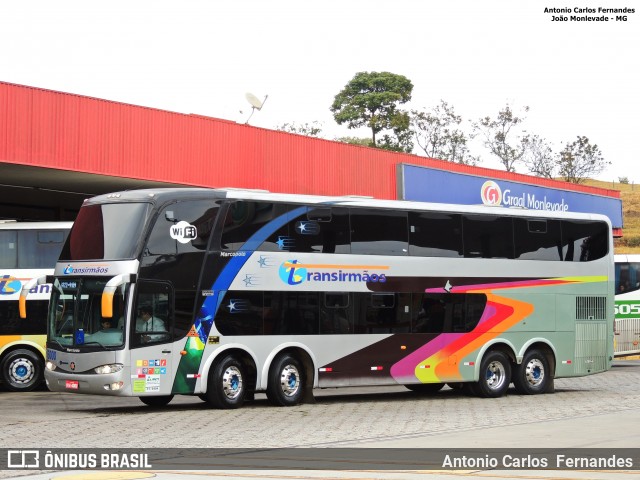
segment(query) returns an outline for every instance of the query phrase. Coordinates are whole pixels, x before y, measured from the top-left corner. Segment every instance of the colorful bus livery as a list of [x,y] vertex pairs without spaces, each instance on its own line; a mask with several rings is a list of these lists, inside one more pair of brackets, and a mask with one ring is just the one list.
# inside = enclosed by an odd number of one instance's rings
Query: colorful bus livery
[[15,391],[28,391],[37,388],[43,381],[45,359],[46,323],[48,304],[51,288],[50,284],[35,285],[29,289],[29,316],[21,320],[19,312],[19,298],[24,285],[34,278],[51,273],[71,226],[71,222],[27,222],[1,221],[0,226],[0,380],[5,388]]
[[613,265],[611,225],[604,216],[478,206],[460,206],[342,197],[318,197],[235,190],[163,189],[121,192],[85,200],[62,252],[54,275],[32,282],[53,284],[48,320],[47,386],[54,391],[138,397],[149,406],[166,405],[175,394],[197,395],[219,408],[237,408],[257,392],[265,392],[272,404],[287,406],[311,399],[315,388],[368,385],[401,385],[418,392],[436,392],[446,384],[483,397],[500,397],[511,385],[521,394],[553,392],[554,378],[587,375],[609,370],[613,356]]

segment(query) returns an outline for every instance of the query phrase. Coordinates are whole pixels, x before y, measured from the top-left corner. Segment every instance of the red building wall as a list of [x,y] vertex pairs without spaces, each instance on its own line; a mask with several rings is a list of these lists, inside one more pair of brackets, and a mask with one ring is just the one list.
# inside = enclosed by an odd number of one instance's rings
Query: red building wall
[[396,164],[404,163],[488,177],[619,198],[619,191],[576,185],[490,169],[466,166],[412,155],[396,153],[264,129],[213,118],[183,114],[24,86],[0,82],[0,162],[208,187],[259,188],[277,192],[335,195],[366,195],[388,199],[397,198],[396,183]]

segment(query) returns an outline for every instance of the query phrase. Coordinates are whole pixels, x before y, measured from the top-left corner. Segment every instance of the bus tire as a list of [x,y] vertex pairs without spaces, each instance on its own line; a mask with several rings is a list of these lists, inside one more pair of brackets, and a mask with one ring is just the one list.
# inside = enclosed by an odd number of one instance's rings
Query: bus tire
[[276,358],[270,368],[266,392],[268,400],[274,405],[279,406],[293,406],[302,402],[305,385],[305,380],[304,371],[299,361],[293,356],[286,354]]
[[404,385],[407,389],[413,392],[421,394],[434,394],[440,391],[445,385],[441,383],[424,383],[422,384],[408,384]]
[[0,373],[2,381],[8,390],[15,391],[31,391],[37,388],[43,382],[44,374],[44,363],[40,355],[28,349],[17,349],[7,353],[0,364]]
[[511,381],[511,364],[507,355],[499,351],[488,351],[484,357],[480,366],[480,377],[474,388],[478,396],[486,398],[496,398],[505,394]]
[[536,349],[526,352],[523,358],[522,363],[516,366],[513,376],[513,383],[518,393],[528,395],[538,394],[546,392],[549,386],[552,377],[548,360],[542,351]]
[[242,362],[232,355],[228,355],[217,362],[211,371],[209,376],[206,395],[208,400],[215,408],[224,409],[234,409],[242,406],[246,395],[245,374],[245,370]]
[[173,398],[173,395],[166,395],[164,396],[145,396],[139,397],[140,401],[144,404],[150,407],[156,408],[160,408],[168,405]]

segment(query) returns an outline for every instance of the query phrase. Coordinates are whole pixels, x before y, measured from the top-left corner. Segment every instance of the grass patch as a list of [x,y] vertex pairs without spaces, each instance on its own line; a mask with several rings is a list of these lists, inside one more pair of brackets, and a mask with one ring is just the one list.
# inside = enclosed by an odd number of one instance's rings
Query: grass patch
[[584,184],[596,187],[620,191],[621,195],[623,215],[623,237],[618,239],[614,239],[614,249],[617,254],[640,254],[640,185],[615,183],[589,180]]

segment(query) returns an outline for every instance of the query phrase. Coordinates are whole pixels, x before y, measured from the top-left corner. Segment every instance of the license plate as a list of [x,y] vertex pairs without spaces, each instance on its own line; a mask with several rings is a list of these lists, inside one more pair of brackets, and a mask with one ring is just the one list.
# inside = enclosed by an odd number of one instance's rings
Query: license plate
[[78,381],[70,380],[66,380],[65,384],[65,388],[67,389],[78,390],[79,386],[79,382]]

